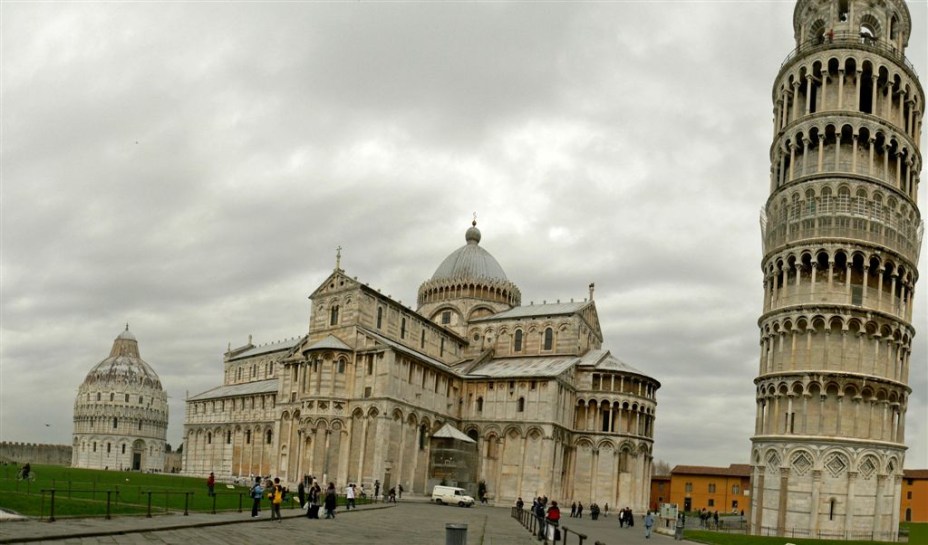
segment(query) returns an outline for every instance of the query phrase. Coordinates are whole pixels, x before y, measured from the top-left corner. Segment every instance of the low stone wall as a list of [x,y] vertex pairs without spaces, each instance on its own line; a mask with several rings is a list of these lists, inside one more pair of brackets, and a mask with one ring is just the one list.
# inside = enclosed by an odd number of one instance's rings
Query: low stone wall
[[48,465],[70,466],[72,457],[72,447],[68,445],[58,445],[29,443],[7,442],[0,442],[0,463],[13,463],[19,465],[26,463]]

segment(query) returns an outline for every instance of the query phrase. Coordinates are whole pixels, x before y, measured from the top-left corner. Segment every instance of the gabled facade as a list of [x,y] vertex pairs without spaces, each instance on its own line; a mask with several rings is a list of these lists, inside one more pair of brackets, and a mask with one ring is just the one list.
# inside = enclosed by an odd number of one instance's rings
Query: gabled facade
[[[521,306],[521,293],[490,254],[479,247],[480,233],[473,225],[466,233],[466,245],[451,254],[419,289],[419,306],[415,311],[348,276],[339,265],[312,294],[308,332],[302,337],[261,349],[251,345],[225,353],[225,384],[187,400],[185,472],[202,476],[211,471],[227,477],[257,474],[278,476],[293,484],[309,476],[339,484],[362,483],[369,491],[377,479],[385,490],[401,484],[407,492],[427,494],[438,481],[431,436],[448,424],[473,440],[475,467],[454,474],[473,475],[473,482],[457,482],[475,493],[478,481],[486,482],[489,500],[503,504],[538,496],[641,508],[647,506],[658,382],[602,350],[602,335],[593,299],[576,302]],[[253,408],[259,398],[264,408]]]

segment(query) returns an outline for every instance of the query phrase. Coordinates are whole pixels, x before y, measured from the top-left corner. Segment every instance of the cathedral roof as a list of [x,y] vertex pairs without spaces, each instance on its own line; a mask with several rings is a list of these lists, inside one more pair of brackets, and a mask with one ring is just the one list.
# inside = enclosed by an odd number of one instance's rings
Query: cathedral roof
[[88,384],[103,381],[111,381],[123,383],[143,383],[155,388],[161,389],[160,379],[152,367],[140,357],[137,340],[129,330],[127,325],[125,330],[115,339],[109,356],[94,366],[84,379],[84,384]]
[[231,385],[222,385],[191,397],[186,401],[199,401],[237,396],[252,395],[271,393],[277,393],[279,386],[278,378],[270,379]]
[[230,361],[240,359],[251,357],[262,354],[285,350],[292,348],[300,342],[302,338],[293,337],[295,338],[286,339],[252,347],[230,358]]
[[431,436],[434,438],[445,438],[452,439],[468,443],[477,443],[473,439],[454,427],[450,424],[446,423],[437,431]]
[[575,313],[589,304],[589,301],[574,302],[573,301],[565,303],[549,303],[537,305],[533,304],[525,306],[518,306],[491,316],[471,320],[472,322],[489,321],[517,318],[524,318],[540,316],[544,316],[567,315]]
[[486,250],[479,246],[481,235],[475,221],[465,234],[466,244],[453,252],[441,263],[431,278],[432,281],[439,280],[496,280],[509,281],[505,273],[496,259]]

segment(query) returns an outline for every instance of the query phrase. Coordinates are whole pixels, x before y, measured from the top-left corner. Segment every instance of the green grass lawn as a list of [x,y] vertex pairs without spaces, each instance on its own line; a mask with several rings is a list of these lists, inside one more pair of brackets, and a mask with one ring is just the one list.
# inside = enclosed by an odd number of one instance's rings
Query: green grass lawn
[[[884,541],[856,540],[825,540],[801,538],[790,538],[770,536],[755,536],[699,530],[686,530],[685,536],[687,540],[714,545],[782,545],[788,542],[797,545],[820,545],[824,543],[846,545],[886,545]],[[928,523],[907,523],[902,525],[909,530],[909,544],[928,544]]]
[[[105,516],[107,509],[107,492],[109,492],[109,508],[111,514],[147,514],[150,494],[152,514],[184,511],[185,507],[191,512],[200,512],[250,510],[251,500],[248,487],[227,485],[217,482],[215,498],[208,496],[204,479],[177,475],[79,469],[57,466],[33,465],[36,480],[32,482],[16,480],[19,467],[12,465],[0,466],[0,507],[27,516],[48,517],[51,509],[51,490],[55,489],[54,508],[55,517],[74,517]],[[284,504],[284,509],[298,507],[296,500]]]

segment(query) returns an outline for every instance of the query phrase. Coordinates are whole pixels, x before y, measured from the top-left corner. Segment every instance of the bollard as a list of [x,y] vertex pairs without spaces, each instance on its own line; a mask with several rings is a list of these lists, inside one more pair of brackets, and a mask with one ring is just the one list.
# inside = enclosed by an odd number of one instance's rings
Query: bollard
[[148,497],[147,504],[147,513],[146,517],[148,518],[152,518],[151,510],[152,502],[152,491],[148,491],[147,493]]
[[50,514],[47,522],[55,522],[55,491],[54,487],[50,491]]
[[459,523],[448,523],[445,525],[446,531],[446,538],[445,545],[467,545],[467,524]]

